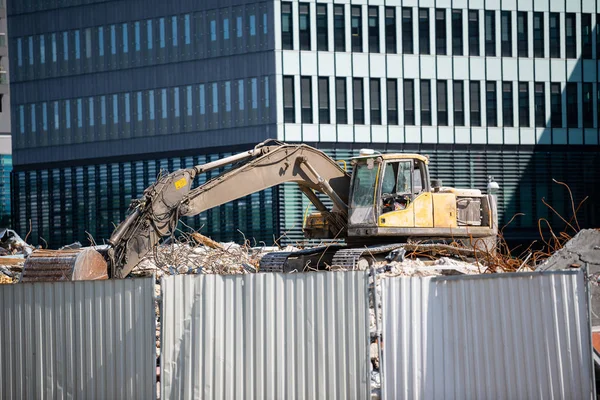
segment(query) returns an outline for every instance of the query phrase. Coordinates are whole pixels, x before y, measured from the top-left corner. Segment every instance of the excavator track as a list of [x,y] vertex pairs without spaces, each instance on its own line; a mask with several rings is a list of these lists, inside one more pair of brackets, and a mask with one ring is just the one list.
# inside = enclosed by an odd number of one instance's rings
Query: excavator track
[[325,269],[325,265],[331,265],[333,256],[342,248],[346,246],[335,244],[332,245],[315,247],[292,252],[280,252],[268,253],[260,260],[259,272],[304,272],[310,270],[314,270]]
[[399,243],[393,244],[367,246],[358,248],[348,248],[337,251],[333,257],[331,266],[336,268],[355,269],[358,267],[358,261],[363,257],[367,258],[385,253],[388,253],[405,245],[404,243]]

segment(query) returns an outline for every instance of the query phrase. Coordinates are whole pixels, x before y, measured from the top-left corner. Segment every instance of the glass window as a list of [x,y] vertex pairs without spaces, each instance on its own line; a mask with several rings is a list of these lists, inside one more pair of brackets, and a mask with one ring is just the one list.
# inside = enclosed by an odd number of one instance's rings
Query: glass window
[[[34,53],[33,36],[29,36],[28,40],[29,48],[29,64],[32,65],[34,64]],[[67,33],[66,32],[62,34],[65,36],[66,39],[66,35]],[[66,46],[65,49],[68,49],[68,46]]]
[[421,125],[428,126],[432,126],[431,103],[431,89],[430,80],[423,80],[423,78],[420,82],[421,111]]
[[153,35],[152,20],[148,20],[146,23],[147,27],[147,46],[148,50],[151,50],[153,47]]
[[592,59],[592,31],[591,14],[581,14],[581,25],[582,57],[585,59]]
[[265,36],[268,32],[268,18],[267,13],[263,13],[263,33]]
[[251,78],[251,89],[252,105],[252,109],[257,109],[258,105],[257,83],[257,78]]
[[180,117],[180,105],[179,88],[177,87],[175,87],[173,91],[174,95],[174,111],[175,117]]
[[452,50],[454,55],[463,56],[463,20],[462,10],[452,10]]
[[448,126],[448,102],[447,85],[447,81],[443,80],[437,80],[437,104],[438,126]]
[[328,24],[327,5],[323,4],[317,4],[317,19],[316,23],[317,27],[317,50],[324,51],[328,51]]
[[57,130],[59,129],[60,125],[59,109],[59,105],[58,101],[54,101],[53,103],[54,119],[54,129]]
[[329,78],[325,77],[323,78],[319,77],[318,80],[318,88],[319,110],[319,123],[326,124],[330,123],[329,95]]
[[469,22],[468,26],[469,36],[469,55],[474,56],[480,56],[479,39],[479,11],[469,10],[468,14],[469,16]]
[[77,99],[76,103],[77,105],[77,126],[78,128],[82,128],[83,126],[83,100],[81,99]]
[[269,78],[267,75],[264,80],[264,84],[265,102],[265,108],[268,108],[270,105],[270,97],[269,82]]
[[551,83],[551,126],[559,128],[562,127],[562,102],[561,83]]
[[85,44],[86,58],[91,58],[92,54],[92,45],[91,28],[87,28],[85,31]]
[[380,49],[379,42],[379,23],[378,6],[373,6],[368,8],[368,28],[369,52],[375,53],[379,53]]
[[364,99],[363,78],[353,78],[353,100],[354,124],[364,124]]
[[299,3],[299,30],[300,50],[310,50],[311,46],[310,18],[310,11],[308,3]]
[[362,13],[361,6],[352,6],[351,11],[352,11],[351,20],[352,49],[352,51],[357,52],[363,52],[362,35]]
[[544,48],[544,16],[542,12],[535,12],[533,16],[533,28],[534,50],[534,57],[539,57],[543,58],[545,53]]
[[76,59],[80,59],[80,32],[81,31],[77,30],[75,32],[75,57]]
[[546,119],[545,100],[546,102],[545,93],[545,84],[540,82],[541,83],[535,82],[535,127],[546,127]]
[[71,121],[70,104],[70,100],[65,100],[65,120],[66,128],[69,129],[71,128]]
[[57,49],[56,34],[54,33],[52,33],[51,38],[52,43],[51,46],[52,56],[52,60],[53,62],[57,62]]
[[172,19],[171,23],[172,27],[172,45],[173,47],[177,47],[178,45],[178,33],[177,20],[177,16],[173,16]]
[[101,117],[101,123],[102,125],[106,125],[106,98],[105,96],[101,96],[100,99]]
[[517,27],[518,49],[518,57],[528,57],[528,43],[529,45],[528,36],[528,19],[527,12],[517,12]]
[[142,96],[142,92],[137,92],[136,96],[137,98],[137,121],[140,122],[143,120],[143,107]]
[[[236,36],[239,38],[241,38],[243,34],[242,21],[242,17],[240,16],[239,15],[236,19]],[[289,16],[291,21],[291,13]],[[283,16],[282,18],[282,24],[283,22]],[[291,10],[291,5],[290,8]]]
[[20,105],[19,108],[19,123],[20,133],[23,134],[25,133],[25,114],[24,105]]
[[217,37],[216,20],[211,20],[210,23],[210,29],[211,41],[216,41]]
[[212,86],[212,111],[213,113],[217,113],[218,111],[218,85],[217,83],[213,83]]
[[396,34],[396,20],[395,7],[385,7],[385,28],[386,50],[387,53],[397,53]]
[[42,123],[43,121],[42,128],[43,126],[43,131],[47,132],[48,130],[47,108],[47,103],[45,102],[43,103],[42,104]]
[[116,124],[117,124],[119,119],[118,116],[119,112],[118,111],[118,96],[117,94],[113,94],[112,98],[113,110],[113,123]]
[[36,132],[36,115],[35,104],[31,104],[30,106],[31,118],[31,130],[32,132]]
[[507,57],[512,57],[512,13],[509,11],[502,11],[501,16],[501,44],[502,56]]
[[387,79],[387,117],[388,125],[398,125],[398,102],[397,79]]
[[127,23],[123,23],[122,26],[122,31],[123,49],[123,53],[128,53],[128,47],[129,43],[128,38],[128,25]]
[[402,30],[403,54],[413,54],[413,30],[412,9],[408,7],[402,7]]
[[550,58],[560,58],[560,22],[559,13],[550,13],[549,18],[549,22],[550,30],[549,28],[550,38]]
[[337,124],[348,124],[347,111],[347,105],[346,78],[336,78],[336,114]]
[[454,126],[465,126],[465,102],[464,85],[463,81],[453,81],[452,84],[452,94],[454,106]]
[[[239,109],[240,111],[244,110],[245,106],[244,85],[244,80],[242,79],[238,81],[238,103]],[[284,94],[284,102],[286,97],[287,99],[287,94]],[[286,87],[285,83],[283,87]],[[293,86],[292,84],[292,89],[290,90],[293,90]],[[285,82],[285,77],[284,79],[284,84]],[[285,115],[285,111],[284,109],[284,113]],[[283,122],[287,122],[289,121],[285,121]]]
[[111,25],[110,28],[110,32],[111,38],[110,36],[111,44],[111,53],[112,55],[116,55],[116,27],[115,25]]
[[225,110],[226,112],[230,112],[231,110],[231,83],[230,81],[226,81],[225,84]]
[[162,119],[166,119],[167,117],[167,90],[165,89],[161,89],[161,117]]
[[165,22],[164,18],[160,18],[159,21],[159,34],[160,48],[165,48],[166,44],[165,37]]
[[496,56],[496,36],[495,11],[485,11],[485,52],[486,56]]
[[410,79],[405,79],[404,82],[404,125],[415,125],[415,121],[414,94],[414,80]]
[[93,97],[89,97],[88,100],[88,114],[89,126],[94,126],[94,101]]
[[99,27],[98,30],[98,36],[99,44],[98,42],[99,48],[98,46],[99,52],[99,56],[104,56],[104,40],[103,27]]
[[430,34],[429,30],[430,26],[429,17],[429,9],[425,8],[419,8],[419,54],[430,54]]
[[565,17],[566,33],[566,58],[576,58],[576,22],[575,13],[567,13]]
[[487,81],[486,84],[486,118],[487,126],[491,126],[493,127],[497,126],[497,105],[496,82],[491,81]]
[[294,98],[295,94],[294,85],[294,76],[283,76],[284,114],[284,122],[291,123],[295,123],[295,115]]
[[192,116],[193,114],[193,109],[192,90],[192,86],[190,85],[186,87],[186,100],[187,116]]
[[380,87],[381,83],[379,78],[370,79],[370,116],[372,125],[382,125],[381,108],[381,92]]
[[23,65],[22,46],[22,40],[21,38],[17,38],[17,64],[19,67]]
[[567,127],[571,128],[575,128],[579,127],[578,120],[578,102],[577,87],[577,83],[568,82],[566,85],[567,109]]
[[[69,50],[68,41],[68,32],[63,32],[63,57],[64,61],[68,61]],[[31,63],[33,60],[34,59],[31,59]]]
[[134,28],[135,34],[134,32],[135,42],[135,52],[140,51],[141,47],[140,27],[140,22],[138,21],[137,20],[134,24]]
[[471,126],[481,126],[480,95],[480,83],[477,81],[470,81],[470,118]]
[[502,96],[503,118],[503,126],[508,127],[514,127],[513,108],[513,87],[512,82],[502,82]]
[[200,110],[200,114],[203,115],[204,115],[206,111],[205,102],[205,86],[206,85],[202,84],[200,85],[199,86],[199,92]]
[[230,38],[229,29],[229,19],[227,18],[226,17],[223,21],[223,36],[224,40],[228,40]]
[[334,47],[335,51],[345,51],[346,44],[345,21],[345,9],[343,5],[334,5]]
[[249,19],[250,29],[250,36],[255,36],[256,34],[256,20],[255,15],[250,15]]
[[189,45],[191,42],[190,23],[190,16],[191,15],[187,14],[184,17],[184,41],[186,45]]
[[446,11],[443,9],[435,9],[436,21],[435,30],[436,38],[436,54],[441,55],[447,55],[446,46]]
[[41,64],[45,64],[45,39],[44,35],[40,35],[39,42],[40,40],[40,62]]
[[582,100],[583,106],[582,110],[583,118],[583,128],[593,128],[593,83],[583,83],[582,90],[582,95],[583,99]]
[[125,122],[129,123],[130,121],[130,97],[129,93],[126,93],[124,96],[125,108]]
[[[596,59],[600,59],[600,14],[596,14]],[[596,108],[600,111],[600,106]],[[599,120],[599,126],[600,124],[600,118]]]
[[524,127],[530,127],[529,116],[529,88],[527,82],[519,82],[519,126]]

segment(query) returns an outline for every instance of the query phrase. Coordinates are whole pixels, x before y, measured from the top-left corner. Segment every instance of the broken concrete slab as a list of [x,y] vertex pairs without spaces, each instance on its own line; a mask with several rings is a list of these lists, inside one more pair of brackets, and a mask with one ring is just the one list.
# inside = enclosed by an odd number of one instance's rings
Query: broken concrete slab
[[565,269],[587,265],[589,269],[589,273],[592,274],[600,272],[600,230],[596,229],[585,229],[576,234],[571,240],[566,243],[564,247],[556,252],[541,265],[537,269],[538,271],[555,270]]

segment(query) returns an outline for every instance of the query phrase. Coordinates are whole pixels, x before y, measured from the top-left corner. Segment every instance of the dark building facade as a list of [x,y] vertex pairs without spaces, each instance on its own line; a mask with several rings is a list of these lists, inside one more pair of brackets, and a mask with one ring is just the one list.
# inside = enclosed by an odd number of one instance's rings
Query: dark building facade
[[[581,208],[580,221],[583,226],[599,226],[600,177],[598,159],[600,89],[598,85],[600,2],[542,2],[436,1],[304,2],[115,0],[111,1],[46,1],[25,0],[9,3],[9,49],[12,77],[11,100],[14,168],[13,179],[13,221],[15,229],[27,233],[31,221],[31,240],[55,246],[77,240],[87,242],[88,233],[98,241],[107,238],[115,225],[124,218],[130,199],[141,194],[161,171],[188,167],[245,150],[268,138],[313,144],[339,159],[347,159],[364,146],[386,151],[417,151],[432,156],[431,173],[449,185],[485,188],[489,174],[501,184],[499,199],[502,224],[517,212],[526,213],[511,224],[508,235],[517,238],[535,238],[540,217],[557,227],[563,221],[541,202],[544,197],[562,216],[571,217],[571,205],[566,188],[552,183],[552,178],[569,183],[577,201],[590,196]],[[240,240],[243,236],[267,243],[298,240],[308,204],[293,186],[282,185],[216,208],[185,222],[219,240]]]

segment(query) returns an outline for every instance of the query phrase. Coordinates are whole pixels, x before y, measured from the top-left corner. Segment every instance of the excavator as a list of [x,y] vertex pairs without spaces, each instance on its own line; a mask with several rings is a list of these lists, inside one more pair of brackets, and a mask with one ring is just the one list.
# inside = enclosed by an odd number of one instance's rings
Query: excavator
[[[179,170],[161,177],[145,190],[141,198],[132,200],[128,217],[116,227],[110,239],[107,256],[110,278],[123,278],[166,237],[173,234],[181,217],[197,215],[209,209],[262,190],[288,182],[294,182],[317,210],[306,217],[303,229],[306,239],[318,239],[326,245],[293,252],[275,252],[264,255],[258,271],[303,271],[307,268],[322,269],[334,266],[354,268],[361,262],[387,257],[408,243],[435,243],[462,242],[474,248],[482,248],[494,252],[498,229],[496,202],[494,196],[475,189],[461,189],[442,187],[440,180],[430,180],[428,169],[429,159],[423,155],[398,153],[384,154],[368,149],[361,150],[360,155],[351,159],[352,173],[348,173],[338,162],[319,150],[305,144],[288,144],[273,140],[268,140],[245,152],[205,164]],[[191,184],[201,174],[229,166],[225,172],[195,188]]]

